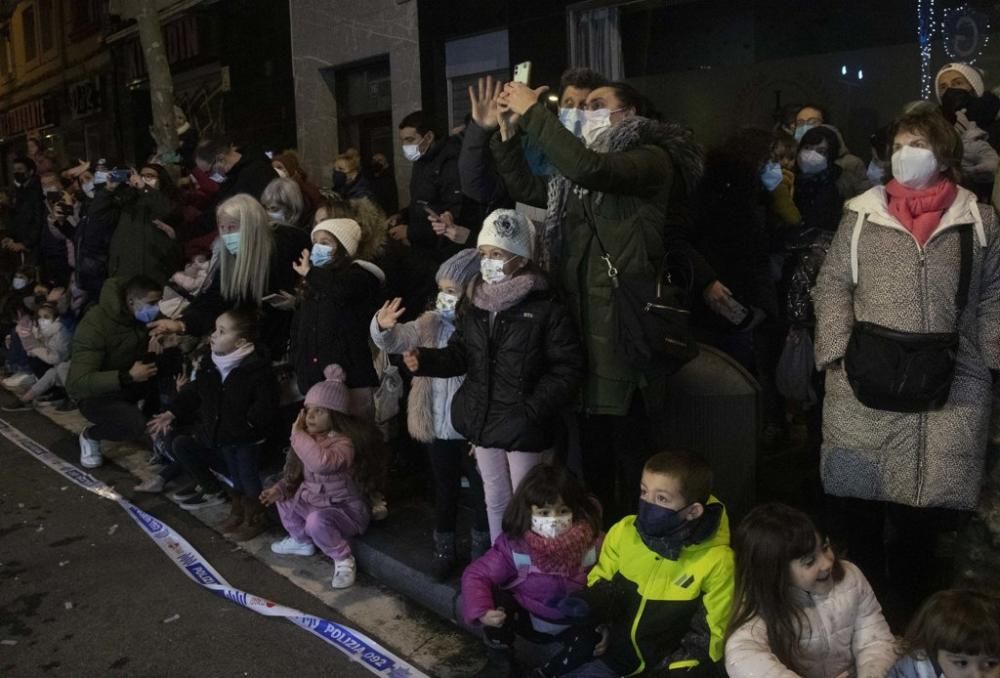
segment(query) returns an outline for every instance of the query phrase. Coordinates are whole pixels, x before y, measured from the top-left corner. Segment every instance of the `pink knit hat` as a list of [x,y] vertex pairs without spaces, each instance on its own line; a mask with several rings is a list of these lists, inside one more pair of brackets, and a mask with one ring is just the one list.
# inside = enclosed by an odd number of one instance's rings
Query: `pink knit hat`
[[320,407],[347,414],[349,413],[349,403],[348,390],[345,384],[346,373],[339,365],[331,364],[324,369],[325,380],[316,384],[310,388],[305,398],[304,405],[308,407]]

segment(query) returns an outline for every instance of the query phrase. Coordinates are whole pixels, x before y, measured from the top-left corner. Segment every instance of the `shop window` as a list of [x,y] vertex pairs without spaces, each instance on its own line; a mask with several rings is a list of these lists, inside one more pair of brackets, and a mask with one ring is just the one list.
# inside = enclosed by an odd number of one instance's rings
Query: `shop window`
[[584,2],[568,7],[567,13],[570,59],[570,66],[576,68],[589,68],[602,74],[610,80],[621,80],[624,76],[620,22],[620,9],[616,6],[594,6],[595,2]]
[[57,16],[55,0],[32,0],[22,3],[21,20],[24,48],[25,63],[30,67],[35,66],[42,61],[54,56],[57,50]]

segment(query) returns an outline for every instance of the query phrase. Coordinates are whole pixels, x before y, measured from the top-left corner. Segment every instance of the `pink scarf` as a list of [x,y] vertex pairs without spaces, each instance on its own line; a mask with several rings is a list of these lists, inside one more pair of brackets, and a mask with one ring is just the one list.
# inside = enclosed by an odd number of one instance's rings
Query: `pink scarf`
[[922,249],[939,224],[944,213],[953,203],[958,193],[957,187],[953,182],[942,179],[932,186],[919,190],[907,188],[894,179],[887,184],[886,188],[889,198],[888,205],[889,211],[914,237]]
[[474,281],[471,299],[473,304],[477,307],[490,312],[502,312],[514,306],[525,298],[533,291],[547,289],[547,282],[544,277],[535,273],[527,272],[497,283],[490,284],[484,282],[480,279]]
[[552,538],[545,538],[529,530],[522,537],[527,544],[534,564],[544,573],[566,576],[571,576],[581,571],[581,562],[587,550],[594,546],[595,536],[589,524],[580,520],[573,524],[569,531],[558,537]]

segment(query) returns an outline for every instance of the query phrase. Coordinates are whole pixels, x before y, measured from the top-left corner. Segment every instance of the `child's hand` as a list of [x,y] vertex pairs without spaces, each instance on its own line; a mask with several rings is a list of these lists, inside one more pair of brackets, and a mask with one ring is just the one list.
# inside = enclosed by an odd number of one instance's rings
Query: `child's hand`
[[300,259],[295,263],[292,266],[296,273],[305,278],[311,269],[310,254],[310,250],[304,249],[301,253]]
[[292,428],[293,432],[306,432],[305,413],[305,409],[299,411],[299,413],[293,424]]
[[502,626],[506,619],[506,614],[503,608],[492,610],[490,610],[480,617],[479,622],[485,626],[497,628]]
[[400,317],[404,314],[406,310],[402,305],[402,298],[394,298],[393,300],[386,302],[376,315],[377,324],[381,330],[389,330],[396,326]]
[[404,364],[411,373],[416,373],[419,369],[419,348],[405,352],[403,355]]
[[282,498],[281,493],[276,485],[275,485],[263,490],[260,495],[259,498],[260,503],[266,506],[270,506],[274,504]]
[[605,625],[597,627],[597,631],[601,634],[601,639],[594,648],[593,657],[601,657],[607,651],[610,632],[609,626]]
[[167,411],[156,415],[147,423],[147,431],[152,435],[163,435],[169,432],[176,415],[171,412]]
[[184,388],[188,384],[190,380],[188,374],[182,371],[175,379],[175,388],[178,392]]

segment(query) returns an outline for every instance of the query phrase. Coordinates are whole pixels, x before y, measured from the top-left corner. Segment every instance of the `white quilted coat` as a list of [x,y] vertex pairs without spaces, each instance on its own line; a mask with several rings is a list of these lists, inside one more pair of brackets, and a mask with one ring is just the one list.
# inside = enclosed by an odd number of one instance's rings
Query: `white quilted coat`
[[[813,290],[816,319],[816,366],[827,371],[823,421],[822,477],[825,490],[832,495],[893,502],[917,507],[976,508],[983,473],[991,402],[991,369],[1000,369],[1000,242],[994,209],[977,203],[974,195],[963,188],[924,247],[888,212],[885,188],[879,185],[850,201]],[[901,413],[870,409],[856,400],[841,364],[856,319],[907,332],[951,332],[956,330],[956,297],[960,267],[960,227],[973,227],[973,260],[969,299],[958,325],[960,340],[950,398],[942,409],[924,413]]]
[[726,642],[725,653],[726,669],[730,678],[792,678],[799,675],[809,678],[828,678],[847,677],[872,678],[885,676],[897,658],[893,636],[868,581],[857,567],[846,561],[842,561],[846,576],[826,596],[816,596],[797,590],[808,625],[801,635],[799,660],[803,667],[803,674],[798,674],[781,663],[770,651],[765,623],[757,617],[737,629]]

